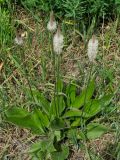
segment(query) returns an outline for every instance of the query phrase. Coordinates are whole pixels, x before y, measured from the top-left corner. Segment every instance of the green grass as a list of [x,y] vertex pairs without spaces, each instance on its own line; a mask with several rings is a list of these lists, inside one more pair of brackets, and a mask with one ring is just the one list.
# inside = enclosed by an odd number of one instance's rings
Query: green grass
[[[50,36],[46,28],[47,20],[45,18],[45,21],[39,17],[39,21],[36,20],[36,18],[31,16],[31,14],[20,8],[21,9],[16,9],[15,15],[11,15],[12,22],[17,23],[17,26],[22,26],[22,32],[26,31],[28,33],[28,37],[24,39],[24,43],[22,47],[14,44],[15,27],[7,20],[6,24],[1,23],[0,27],[5,29],[2,33],[2,39],[6,40],[6,42],[2,43],[1,56],[0,61],[4,62],[4,64],[0,74],[1,74],[0,81],[0,106],[2,106],[0,109],[3,120],[5,110],[9,107],[16,106],[20,106],[23,108],[30,109],[34,106],[30,105],[30,104],[26,89],[35,88],[46,95],[48,99],[54,95],[54,86],[55,82],[54,73],[54,68],[51,57],[51,47]],[[119,150],[119,135],[120,135],[119,131],[120,121],[119,117],[120,101],[119,97],[120,89],[119,91],[120,67],[120,62],[119,53],[120,49],[119,30],[119,25],[116,30],[116,22],[110,22],[102,28],[98,29],[97,34],[99,41],[99,50],[95,64],[93,68],[92,74],[96,76],[96,86],[95,97],[101,96],[105,94],[115,94],[114,98],[109,108],[105,109],[110,111],[106,114],[104,111],[99,118],[95,119],[95,122],[105,123],[107,125],[111,127],[114,132],[110,132],[114,137],[114,141],[112,145],[112,149],[104,152],[110,154],[111,150],[115,158],[113,158],[119,160],[120,155]],[[65,42],[64,51],[62,55],[61,71],[64,83],[67,84],[73,80],[78,82],[80,92],[86,84],[88,77],[88,73],[90,69],[89,61],[86,54],[86,47],[83,41],[78,33],[73,35],[73,26],[63,23],[62,25],[63,33],[65,38]],[[33,141],[27,137],[25,140],[25,136],[19,137],[20,132],[18,128],[7,124],[0,121],[1,130],[0,132],[3,133],[2,139],[5,139],[5,143],[3,141],[3,149],[0,149],[1,153],[3,159],[7,154],[12,154],[12,151],[10,149],[10,145],[14,145],[10,142],[12,135],[18,134],[16,140],[20,139],[21,143],[26,143],[27,140],[31,142]],[[28,131],[24,130],[24,135],[28,134],[31,139],[32,135]],[[14,151],[13,153],[16,159],[18,155],[17,149],[15,153]],[[105,159],[103,154],[100,159]],[[90,149],[88,145],[88,152]],[[3,28],[3,24],[6,26]],[[15,129],[17,131],[11,131]],[[6,140],[7,144],[5,146]],[[7,141],[6,139],[9,137]],[[112,154],[110,158],[112,158]]]

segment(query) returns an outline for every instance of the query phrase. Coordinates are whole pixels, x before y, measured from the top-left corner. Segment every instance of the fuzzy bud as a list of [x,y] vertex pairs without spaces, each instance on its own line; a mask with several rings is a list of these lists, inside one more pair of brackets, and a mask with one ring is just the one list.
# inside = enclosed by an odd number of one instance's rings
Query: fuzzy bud
[[57,24],[55,20],[53,11],[51,11],[50,15],[50,19],[47,25],[47,29],[51,32],[55,31],[57,27]]
[[93,62],[95,59],[97,54],[98,48],[98,41],[95,36],[94,34],[90,40],[89,39],[88,46],[88,52],[87,52],[90,62]]
[[14,40],[15,44],[20,45],[24,44],[23,43],[23,39],[19,33],[17,33],[15,39]]
[[59,25],[56,33],[54,36],[53,41],[53,48],[55,53],[59,55],[60,53],[61,55],[62,51],[64,43],[64,39],[63,35],[62,35],[60,30],[60,26]]

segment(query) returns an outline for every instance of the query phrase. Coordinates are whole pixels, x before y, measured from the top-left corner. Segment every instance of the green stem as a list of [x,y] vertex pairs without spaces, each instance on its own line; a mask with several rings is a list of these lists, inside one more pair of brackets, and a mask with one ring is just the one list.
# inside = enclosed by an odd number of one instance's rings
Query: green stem
[[57,106],[56,104],[57,112],[57,117],[59,117],[59,86],[58,82],[59,84],[60,74],[60,55],[57,55],[56,64],[57,62],[56,67],[56,72],[57,70],[56,77],[56,86],[57,100]]
[[57,77],[57,73],[59,72],[56,73],[58,66],[57,68],[58,64],[57,66],[57,60],[56,55],[53,48],[53,33],[51,33],[51,38],[50,36],[51,44],[51,58],[53,63],[54,71],[55,84],[54,91],[54,103],[55,107],[56,117],[58,117],[58,105],[56,103],[56,99],[57,85],[57,81],[58,81],[56,77]]
[[81,128],[83,132],[85,137],[84,141],[85,145],[84,143],[85,147],[86,153],[88,160],[91,160],[88,148],[87,147],[87,141],[86,143],[87,137],[87,133],[85,123],[83,116],[84,109],[86,104],[87,93],[89,84],[91,79],[92,70],[93,66],[93,62],[90,67],[90,69],[88,79],[87,86],[84,99],[84,104],[82,109],[81,120]]
[[84,118],[82,118],[83,117],[84,109],[86,104],[86,100],[88,88],[91,78],[92,70],[93,66],[93,62],[90,67],[90,72],[89,73],[87,85],[84,99],[84,104],[82,109],[81,119],[81,127],[83,131],[85,129],[85,125]]

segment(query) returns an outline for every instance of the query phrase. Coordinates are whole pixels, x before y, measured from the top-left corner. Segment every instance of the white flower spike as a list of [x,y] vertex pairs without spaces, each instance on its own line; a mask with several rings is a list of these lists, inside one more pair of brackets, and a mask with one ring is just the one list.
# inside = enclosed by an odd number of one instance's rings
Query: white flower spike
[[21,37],[22,36],[17,33],[15,39],[14,40],[15,44],[20,45],[24,44],[23,43],[23,38]]
[[94,34],[90,40],[89,39],[88,46],[88,52],[87,52],[90,62],[93,62],[95,59],[97,54],[98,48],[98,41],[96,37],[95,36]]
[[51,32],[54,32],[56,29],[57,28],[57,24],[55,20],[53,11],[51,11],[50,15],[50,19],[47,25],[47,29]]
[[53,48],[55,53],[59,55],[60,53],[61,55],[62,51],[64,44],[64,38],[62,34],[61,33],[60,27],[59,25],[56,33],[53,38]]

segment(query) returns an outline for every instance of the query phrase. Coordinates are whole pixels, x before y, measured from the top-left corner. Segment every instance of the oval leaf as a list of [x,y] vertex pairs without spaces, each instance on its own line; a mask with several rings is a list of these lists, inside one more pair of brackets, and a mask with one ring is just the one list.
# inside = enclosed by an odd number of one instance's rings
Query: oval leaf
[[80,96],[77,96],[72,104],[72,107],[77,108],[79,108],[84,105],[84,103],[88,101],[92,96],[94,92],[95,86],[94,80],[92,80],[89,84],[87,88],[83,90]]
[[107,132],[109,130],[108,127],[105,126],[98,123],[90,123],[87,127],[87,138],[90,139],[95,139],[99,137],[103,134]]

